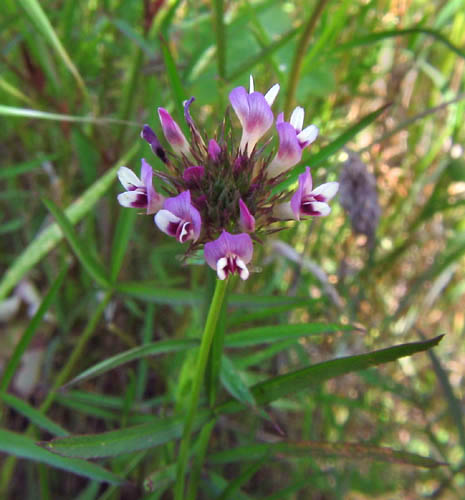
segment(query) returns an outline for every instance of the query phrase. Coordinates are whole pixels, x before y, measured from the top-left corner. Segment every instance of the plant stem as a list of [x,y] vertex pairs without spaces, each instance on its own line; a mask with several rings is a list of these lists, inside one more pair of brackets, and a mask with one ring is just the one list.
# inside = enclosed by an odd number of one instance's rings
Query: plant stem
[[228,283],[228,279],[224,280],[217,280],[214,294],[211,302],[201,343],[198,355],[195,373],[191,391],[191,396],[184,424],[183,434],[179,450],[174,500],[183,500],[184,490],[185,475],[189,452],[192,428],[197,409],[200,392],[202,385],[211,345],[220,315]]
[[225,36],[224,13],[224,9],[223,0],[213,0],[214,16],[214,24],[216,36],[217,54],[217,62],[218,74],[222,84],[225,80],[226,76],[226,53]]
[[304,31],[301,36],[295,53],[291,68],[287,89],[285,107],[285,114],[288,115],[294,103],[296,91],[302,68],[304,58],[306,54],[309,43],[317,22],[322,13],[325,6],[328,0],[319,0],[305,26]]

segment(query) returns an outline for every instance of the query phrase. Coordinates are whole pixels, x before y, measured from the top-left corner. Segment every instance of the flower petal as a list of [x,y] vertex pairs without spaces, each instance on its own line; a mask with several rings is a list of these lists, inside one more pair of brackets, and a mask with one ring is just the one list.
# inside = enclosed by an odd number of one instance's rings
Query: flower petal
[[205,170],[203,166],[191,166],[184,170],[183,175],[183,179],[189,184],[198,184],[198,183],[202,178],[204,176]]
[[254,80],[252,75],[250,75],[249,78],[249,92],[250,94],[254,92]]
[[314,125],[310,125],[300,132],[297,136],[302,148],[306,148],[309,145],[315,141],[318,136],[319,132],[319,128]]
[[198,145],[204,145],[203,139],[194,122],[191,117],[189,109],[191,104],[196,98],[192,97],[188,100],[184,101],[184,113],[185,119],[191,131],[193,137],[195,141]]
[[142,182],[132,170],[124,166],[123,166],[118,169],[117,175],[119,180],[123,186],[127,191],[132,191],[138,188],[143,186]]
[[339,182],[329,182],[321,185],[316,188],[311,192],[316,201],[321,202],[326,202],[330,200],[334,197],[338,190],[339,186]]
[[293,126],[297,133],[299,133],[302,131],[304,119],[304,111],[303,107],[297,106],[292,113],[290,120],[290,124]]
[[246,204],[245,204],[242,199],[239,200],[240,216],[240,226],[243,231],[248,232],[253,232],[255,229],[255,218],[251,214]]
[[201,227],[201,217],[199,212],[191,203],[190,190],[181,192],[178,196],[165,199],[163,208],[169,211],[184,221],[192,222],[193,241],[196,241],[200,235]]
[[209,142],[208,147],[208,154],[211,159],[215,162],[217,162],[221,153],[221,149],[219,145],[215,139],[211,139]]
[[117,199],[121,206],[133,208],[146,208],[147,204],[147,196],[145,190],[137,189],[138,190],[128,191],[118,194]]
[[264,97],[269,106],[271,107],[275,100],[278,94],[280,89],[280,85],[278,84],[274,84],[265,95]]
[[145,159],[142,159],[141,174],[141,179],[146,191],[147,199],[147,214],[152,214],[156,212],[162,208],[164,200],[164,197],[157,193],[154,188],[152,183],[153,171],[152,167],[147,163]]
[[241,86],[233,89],[229,95],[229,99],[232,106],[243,128],[245,127],[245,124],[249,114],[249,110],[248,95],[244,87]]
[[190,151],[190,146],[181,130],[181,129],[168,112],[163,108],[158,108],[158,112],[164,135],[166,139],[176,153],[180,155],[189,155]]
[[306,216],[326,216],[332,211],[329,205],[323,202],[312,201],[310,202],[304,202],[301,206],[301,215]]
[[148,142],[151,148],[155,155],[159,157],[163,163],[167,163],[167,158],[166,153],[154,131],[153,131],[149,125],[145,124],[141,132],[141,137]]
[[302,155],[302,149],[298,140],[293,126],[290,123],[282,122],[276,125],[279,137],[279,148],[277,153],[271,164],[267,167],[267,176],[270,178],[274,178],[300,162]]
[[253,244],[249,235],[244,233],[233,235],[225,231],[223,231],[219,238],[211,242],[206,243],[204,247],[204,254],[206,262],[212,269],[217,270],[217,264],[220,259],[235,256],[240,258],[244,264],[249,263],[253,255]]
[[176,231],[174,228],[181,222],[181,218],[177,216],[168,210],[164,209],[158,211],[154,218],[155,223],[160,230],[169,236],[176,237]]

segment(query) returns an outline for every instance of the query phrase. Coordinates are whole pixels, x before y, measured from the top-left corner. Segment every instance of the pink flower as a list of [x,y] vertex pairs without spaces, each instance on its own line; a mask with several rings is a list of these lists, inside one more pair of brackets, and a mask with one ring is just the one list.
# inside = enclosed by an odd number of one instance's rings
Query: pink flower
[[273,123],[273,114],[270,107],[274,101],[279,91],[279,84],[274,85],[265,95],[258,92],[254,92],[254,85],[252,75],[250,78],[250,91],[248,94],[244,87],[238,87],[232,90],[229,95],[229,99],[234,110],[241,124],[243,129],[240,147],[242,154],[247,148],[247,154],[250,156],[258,140],[266,133]]
[[279,148],[277,153],[267,170],[267,175],[270,179],[276,177],[300,162],[302,155],[302,151],[313,142],[314,142],[318,135],[318,129],[315,125],[311,125],[302,130],[304,117],[304,110],[300,107],[296,107],[291,116],[290,122],[285,122],[283,113],[279,114],[276,122],[276,126],[279,137]]
[[239,224],[241,229],[245,232],[250,233],[254,232],[255,228],[255,218],[251,214],[246,204],[245,204],[242,199],[239,200],[240,214],[240,219]]
[[325,183],[312,190],[312,179],[309,167],[306,167],[306,171],[299,176],[299,184],[298,188],[292,197],[290,202],[279,205],[275,208],[274,213],[275,216],[282,219],[291,219],[300,220],[300,216],[325,216],[329,214],[331,209],[327,203],[337,192],[339,185],[337,182]]
[[120,167],[117,174],[120,181],[126,191],[118,195],[117,199],[121,206],[136,208],[145,208],[147,214],[152,214],[158,211],[163,206],[164,197],[157,193],[153,187],[152,182],[153,171],[151,166],[143,158],[141,161],[141,180],[133,171],[126,167]]
[[190,152],[190,146],[179,126],[165,109],[160,107],[158,108],[158,112],[163,132],[167,141],[173,149],[175,153],[181,156],[189,156]]
[[155,216],[155,223],[159,229],[168,235],[176,238],[181,243],[191,240],[196,241],[200,234],[202,220],[199,212],[191,203],[190,190],[181,192],[178,196],[166,199],[162,208]]
[[249,276],[249,272],[246,265],[251,261],[253,253],[253,244],[249,235],[244,233],[233,235],[223,230],[219,238],[215,241],[206,243],[204,247],[204,254],[206,262],[212,269],[216,270],[218,278],[222,280],[226,279],[231,274],[238,273],[242,280],[246,280]]

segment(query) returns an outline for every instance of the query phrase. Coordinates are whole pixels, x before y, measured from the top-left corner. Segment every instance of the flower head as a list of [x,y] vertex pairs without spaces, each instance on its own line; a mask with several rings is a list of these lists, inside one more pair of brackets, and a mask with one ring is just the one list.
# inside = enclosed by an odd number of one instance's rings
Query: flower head
[[[206,263],[216,271],[219,279],[225,279],[231,274],[238,273],[243,280],[249,277],[248,265],[253,256],[253,241],[261,242],[263,237],[280,229],[273,226],[281,219],[297,219],[310,215],[327,215],[330,210],[327,203],[337,191],[338,183],[329,182],[313,190],[309,167],[299,178],[298,190],[294,193],[278,188],[286,171],[301,160],[302,150],[314,141],[319,130],[312,125],[303,129],[304,111],[298,106],[292,114],[289,122],[285,122],[282,112],[277,118],[276,127],[279,137],[279,148],[273,152],[270,140],[257,148],[258,142],[269,129],[275,120],[271,107],[279,91],[279,85],[275,85],[264,95],[254,90],[254,84],[251,76],[249,93],[241,86],[230,92],[230,102],[242,126],[242,137],[239,145],[234,142],[235,134],[230,121],[225,118],[211,139],[206,139],[194,122],[190,110],[194,97],[184,102],[184,117],[191,134],[188,141],[179,126],[164,108],[157,109],[163,134],[174,154],[169,154],[148,125],[144,126],[141,135],[149,144],[152,150],[164,164],[163,170],[154,170],[143,159],[141,179],[124,166],[120,168],[119,177],[127,191],[117,197],[122,205],[146,208],[148,213],[156,213],[154,220],[158,228],[181,243],[189,242],[185,255],[190,255],[203,247]],[[166,198],[155,192],[152,185],[153,174],[161,179]]]
[[219,279],[223,280],[231,274],[238,273],[241,279],[245,280],[249,277],[249,272],[246,265],[251,261],[253,253],[253,246],[251,238],[248,234],[241,234],[233,235],[225,231],[223,231],[218,239],[214,241],[206,243],[204,249],[205,260],[210,267],[216,271]]
[[269,166],[266,174],[271,178],[276,177],[300,162],[303,150],[316,140],[319,131],[315,125],[311,125],[302,130],[304,117],[304,110],[300,107],[296,107],[291,116],[290,122],[285,122],[283,113],[279,113],[276,123],[276,127],[279,137],[279,148],[275,157]]
[[118,195],[117,199],[122,206],[136,208],[145,208],[147,214],[152,214],[158,211],[163,204],[164,197],[157,193],[153,187],[152,181],[153,171],[151,166],[143,158],[141,161],[141,180],[133,171],[126,167],[120,167],[117,174],[120,181],[126,191]]
[[254,85],[252,75],[250,78],[250,91],[248,94],[244,87],[238,87],[232,90],[229,95],[229,99],[234,110],[242,126],[243,130],[240,146],[240,151],[244,153],[247,148],[247,154],[250,156],[258,140],[266,133],[273,123],[273,115],[271,107],[279,91],[279,84],[274,85],[265,95],[254,91]]

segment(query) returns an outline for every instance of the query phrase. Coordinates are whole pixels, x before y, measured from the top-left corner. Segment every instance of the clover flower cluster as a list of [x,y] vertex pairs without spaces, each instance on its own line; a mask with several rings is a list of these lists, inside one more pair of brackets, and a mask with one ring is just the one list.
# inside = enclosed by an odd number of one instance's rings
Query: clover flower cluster
[[[238,146],[228,112],[215,139],[204,139],[189,113],[194,97],[184,103],[184,116],[190,130],[191,140],[187,140],[180,127],[163,107],[158,112],[164,136],[173,152],[166,151],[154,131],[147,124],[142,128],[141,137],[149,143],[153,152],[165,165],[164,171],[154,170],[143,158],[140,178],[127,167],[120,167],[118,177],[126,191],[117,196],[122,206],[145,209],[146,214],[155,214],[154,221],[160,230],[182,243],[190,242],[186,256],[203,247],[206,263],[216,271],[219,279],[223,279],[236,272],[244,281],[249,275],[248,265],[253,257],[253,241],[261,242],[264,235],[281,230],[272,225],[282,220],[299,219],[306,216],[324,216],[330,213],[328,202],[338,191],[338,182],[325,183],[314,189],[309,166],[299,177],[297,190],[293,194],[285,190],[274,195],[272,190],[283,181],[291,167],[300,162],[303,150],[312,144],[318,136],[318,129],[314,124],[304,128],[304,110],[297,106],[287,123],[282,112],[276,117],[276,128],[279,138],[279,146],[275,154],[267,152],[270,140],[258,147],[258,143],[275,122],[271,107],[279,91],[279,84],[274,85],[265,95],[255,90],[252,76],[249,93],[243,86],[232,89],[228,99],[242,127],[242,135]],[[163,195],[155,191],[152,181],[154,175],[163,181]]]

